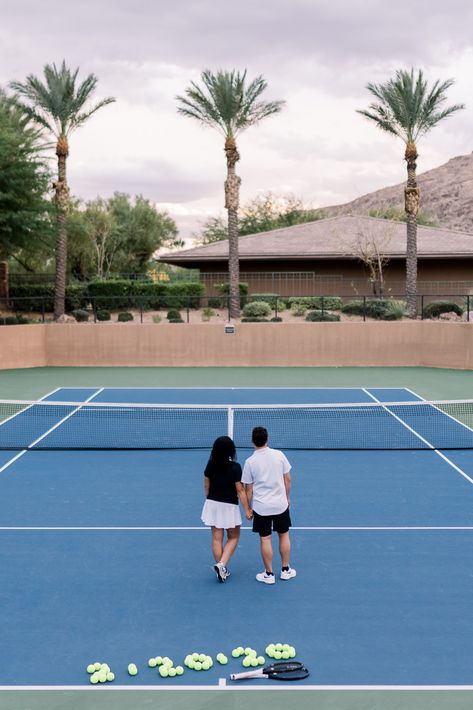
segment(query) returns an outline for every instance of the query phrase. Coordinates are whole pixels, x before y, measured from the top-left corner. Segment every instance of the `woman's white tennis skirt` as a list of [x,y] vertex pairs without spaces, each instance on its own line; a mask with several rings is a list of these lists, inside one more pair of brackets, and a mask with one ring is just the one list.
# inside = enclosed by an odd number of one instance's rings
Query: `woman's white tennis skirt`
[[206,499],[203,508],[201,518],[203,522],[206,526],[212,526],[224,529],[233,528],[242,524],[242,520],[239,507],[238,505]]

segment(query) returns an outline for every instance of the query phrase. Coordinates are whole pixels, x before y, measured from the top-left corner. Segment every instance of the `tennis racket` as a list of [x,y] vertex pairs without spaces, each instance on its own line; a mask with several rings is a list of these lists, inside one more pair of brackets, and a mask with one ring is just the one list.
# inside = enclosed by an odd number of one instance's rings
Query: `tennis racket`
[[235,680],[255,678],[266,678],[284,681],[292,681],[301,680],[309,676],[309,670],[305,667],[303,663],[296,661],[290,661],[288,662],[277,662],[257,670],[233,674],[230,675],[231,680]]

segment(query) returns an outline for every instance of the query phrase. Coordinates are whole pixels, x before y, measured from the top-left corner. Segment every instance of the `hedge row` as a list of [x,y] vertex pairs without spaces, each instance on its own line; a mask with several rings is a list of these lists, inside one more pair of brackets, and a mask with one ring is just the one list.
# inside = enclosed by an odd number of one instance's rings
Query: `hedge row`
[[[100,309],[118,309],[130,307],[142,307],[146,309],[175,308],[199,308],[204,292],[204,285],[196,282],[169,283],[157,283],[122,280],[110,280],[85,283],[72,284],[66,287],[66,300],[65,307],[67,312],[86,309],[91,303]],[[24,284],[12,286],[10,290],[10,302],[13,309],[17,311],[48,312],[54,309],[54,287],[49,284]]]

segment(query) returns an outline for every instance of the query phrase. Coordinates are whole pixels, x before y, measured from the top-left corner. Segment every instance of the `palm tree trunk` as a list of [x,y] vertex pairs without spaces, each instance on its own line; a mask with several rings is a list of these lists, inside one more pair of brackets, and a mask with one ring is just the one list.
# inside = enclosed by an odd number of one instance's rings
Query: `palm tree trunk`
[[225,151],[227,159],[227,179],[225,183],[225,206],[228,212],[229,261],[228,266],[229,272],[230,318],[234,319],[240,317],[239,259],[238,238],[239,234],[238,225],[239,192],[241,180],[235,173],[235,164],[240,158],[235,141],[233,137],[227,137],[225,144]]
[[61,136],[58,141],[56,151],[58,158],[58,179],[55,185],[55,197],[57,212],[56,268],[55,273],[54,308],[54,317],[55,321],[59,321],[63,319],[65,311],[65,296],[67,261],[67,215],[69,204],[69,192],[67,184],[66,167],[66,161],[68,154],[68,144],[66,136]]
[[406,247],[406,296],[408,313],[411,318],[417,318],[417,216],[419,208],[420,196],[420,192],[417,186],[416,173],[416,160],[418,156],[415,143],[411,142],[406,145],[405,158],[407,165],[407,172],[408,174],[407,185],[405,189],[405,203],[407,240]]

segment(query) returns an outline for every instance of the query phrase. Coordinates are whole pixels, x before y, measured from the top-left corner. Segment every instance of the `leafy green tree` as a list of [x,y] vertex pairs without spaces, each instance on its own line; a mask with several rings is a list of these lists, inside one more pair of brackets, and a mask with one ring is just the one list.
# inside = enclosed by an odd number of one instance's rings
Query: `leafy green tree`
[[[396,207],[386,207],[382,208],[372,208],[367,211],[368,216],[380,219],[403,222],[407,222],[407,216],[404,209]],[[417,224],[419,225],[431,227],[439,227],[439,221],[435,216],[421,210],[418,211],[417,218]]]
[[71,273],[80,278],[96,277],[105,278],[112,274],[145,273],[155,252],[161,248],[169,249],[184,244],[178,239],[176,223],[164,212],[159,212],[150,201],[138,195],[133,201],[127,194],[115,193],[113,197],[107,200],[100,198],[87,202],[83,207],[77,202],[70,211],[67,224],[69,239],[69,266]]
[[419,211],[420,193],[417,183],[416,164],[418,156],[416,143],[420,138],[428,133],[434,126],[464,107],[461,103],[444,108],[448,90],[454,82],[451,78],[443,82],[437,80],[430,88],[420,69],[416,74],[412,68],[410,71],[398,70],[393,78],[382,84],[369,83],[366,87],[376,100],[371,103],[368,110],[357,111],[374,123],[381,130],[401,138],[406,145],[404,157],[407,164],[407,184],[405,188],[405,208],[407,228],[406,263],[406,293],[409,315],[414,318],[417,314],[417,216]]
[[280,111],[283,107],[284,101],[265,101],[260,98],[268,86],[262,76],[257,76],[252,82],[247,82],[246,70],[241,73],[235,70],[213,72],[206,70],[201,73],[201,86],[194,81],[185,89],[185,96],[176,96],[179,105],[178,112],[184,116],[191,118],[206,126],[218,130],[225,140],[225,151],[227,166],[227,178],[225,184],[225,207],[228,213],[229,257],[230,317],[238,317],[240,312],[238,239],[238,211],[241,178],[236,174],[235,167],[240,157],[235,139],[243,131],[249,127],[257,124],[265,118]]
[[15,260],[24,270],[32,270],[32,265],[41,253],[46,254],[50,248],[52,235],[51,216],[51,205],[47,198],[50,177],[45,160],[41,153],[40,133],[29,125],[29,120],[15,100],[0,89],[0,260]]
[[112,97],[105,98],[92,106],[87,105],[97,86],[97,77],[93,74],[88,75],[85,80],[77,84],[78,69],[71,71],[63,61],[59,68],[54,64],[44,66],[44,82],[32,74],[27,77],[24,83],[15,81],[11,83],[11,87],[24,102],[23,109],[34,123],[51,134],[56,139],[56,153],[58,161],[57,180],[54,184],[57,215],[56,269],[54,315],[56,321],[64,316],[67,257],[67,215],[69,207],[69,191],[66,172],[66,161],[69,154],[68,138],[73,131],[85,124],[90,117],[102,107],[114,101]]

